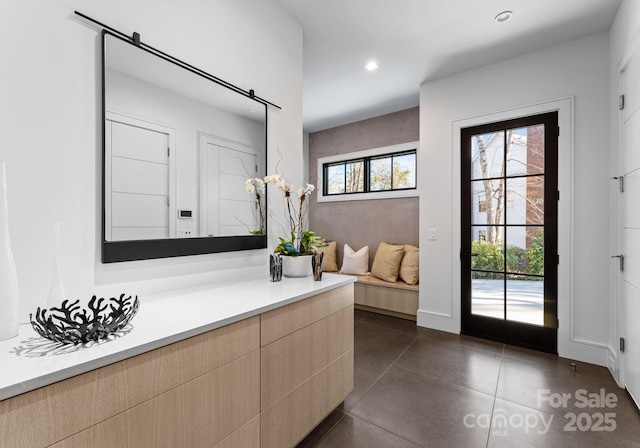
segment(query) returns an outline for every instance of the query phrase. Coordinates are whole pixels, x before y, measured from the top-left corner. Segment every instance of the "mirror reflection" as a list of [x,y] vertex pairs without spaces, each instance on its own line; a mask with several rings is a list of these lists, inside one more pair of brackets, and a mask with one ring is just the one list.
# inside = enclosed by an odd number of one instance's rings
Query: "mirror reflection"
[[264,227],[254,194],[247,193],[247,178],[264,177],[266,160],[266,107],[261,103],[214,82],[110,34],[105,34],[104,97],[105,116],[104,167],[104,237],[107,242],[184,238],[244,236],[259,233]]

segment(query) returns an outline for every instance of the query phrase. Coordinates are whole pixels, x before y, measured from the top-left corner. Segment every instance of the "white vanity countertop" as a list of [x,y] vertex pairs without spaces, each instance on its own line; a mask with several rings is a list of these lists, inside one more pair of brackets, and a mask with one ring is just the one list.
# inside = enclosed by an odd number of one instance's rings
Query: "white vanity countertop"
[[14,338],[0,342],[0,401],[5,399],[170,344],[280,307],[354,282],[355,277],[323,273],[322,281],[313,281],[313,277],[301,278],[284,278],[279,282],[272,282],[266,277],[208,289],[196,292],[180,293],[165,299],[145,302],[143,297],[138,313],[131,322],[133,329],[127,334],[89,346],[74,346],[55,343],[39,336],[29,324],[20,325],[19,335]]

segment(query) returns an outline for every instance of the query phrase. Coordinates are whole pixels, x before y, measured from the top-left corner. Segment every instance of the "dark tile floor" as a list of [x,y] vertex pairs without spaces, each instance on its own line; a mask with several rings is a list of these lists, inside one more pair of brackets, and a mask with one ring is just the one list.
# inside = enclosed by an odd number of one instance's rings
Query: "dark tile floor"
[[355,310],[355,388],[342,405],[314,430],[298,447],[339,448],[494,447],[640,447],[640,414],[624,390],[617,386],[606,368],[578,362],[574,373],[569,360],[537,352],[483,340],[420,328],[413,322]]

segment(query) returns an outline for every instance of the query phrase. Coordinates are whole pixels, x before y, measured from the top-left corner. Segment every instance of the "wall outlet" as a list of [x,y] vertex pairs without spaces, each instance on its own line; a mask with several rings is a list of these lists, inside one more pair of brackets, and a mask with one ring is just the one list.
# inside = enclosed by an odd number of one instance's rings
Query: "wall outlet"
[[181,238],[188,238],[192,236],[192,231],[190,230],[178,230],[178,237]]

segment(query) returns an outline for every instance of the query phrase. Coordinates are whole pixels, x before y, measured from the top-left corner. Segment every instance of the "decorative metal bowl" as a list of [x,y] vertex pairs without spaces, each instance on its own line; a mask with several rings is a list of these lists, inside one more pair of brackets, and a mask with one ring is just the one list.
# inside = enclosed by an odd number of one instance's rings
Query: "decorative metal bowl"
[[119,298],[114,297],[107,300],[103,298],[98,298],[94,295],[88,303],[89,310],[79,307],[79,299],[72,303],[65,299],[59,307],[52,307],[48,310],[38,307],[35,314],[35,319],[31,313],[30,318],[33,329],[41,336],[55,342],[78,345],[82,343],[95,342],[104,339],[125,328],[136,314],[139,308],[139,301],[137,295],[133,300],[131,295],[125,299],[125,294],[121,294]]

